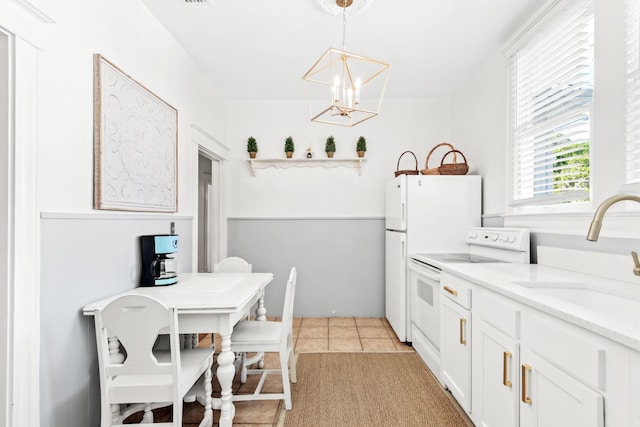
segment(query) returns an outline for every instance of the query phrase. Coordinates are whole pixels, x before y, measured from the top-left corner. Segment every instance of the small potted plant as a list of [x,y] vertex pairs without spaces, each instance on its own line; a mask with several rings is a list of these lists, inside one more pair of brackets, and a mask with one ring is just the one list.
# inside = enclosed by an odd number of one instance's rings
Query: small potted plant
[[335,154],[336,148],[334,138],[333,136],[329,136],[326,141],[325,147],[325,151],[327,154],[328,158],[333,158],[334,152]]
[[360,136],[357,142],[356,151],[357,151],[358,157],[364,157],[364,155],[366,151],[366,141],[364,137]]
[[258,151],[257,143],[254,137],[252,137],[252,136],[248,138],[247,143],[247,151],[249,154],[250,158],[255,158]]
[[291,158],[295,149],[294,144],[293,138],[290,136],[286,138],[284,148],[287,158]]

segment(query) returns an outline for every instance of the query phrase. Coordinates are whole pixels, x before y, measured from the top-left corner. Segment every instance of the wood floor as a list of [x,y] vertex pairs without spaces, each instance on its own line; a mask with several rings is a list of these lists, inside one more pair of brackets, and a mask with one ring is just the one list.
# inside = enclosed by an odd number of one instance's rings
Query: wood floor
[[[347,352],[414,352],[413,348],[399,341],[386,320],[381,318],[295,318],[293,324],[294,345],[296,353]],[[253,427],[278,426],[282,421],[284,411],[280,401],[255,401],[251,402],[235,402],[236,413],[234,419],[234,426]],[[197,427],[203,415],[203,407],[198,403],[184,403],[184,412],[183,427]],[[251,393],[257,381],[255,377],[249,378],[246,384],[241,384],[236,377],[232,388],[234,394]],[[266,391],[281,391],[280,376],[270,375],[262,389]],[[169,421],[171,417],[171,408],[164,408],[154,411],[156,421]],[[265,367],[278,367],[279,362],[277,353],[268,353],[265,357]],[[214,376],[214,396],[219,396],[220,388]],[[211,345],[210,336],[200,341],[201,346]],[[218,426],[219,411],[214,411],[214,426]],[[140,413],[129,418],[128,422],[138,422]],[[220,349],[219,338],[215,337],[216,350]]]

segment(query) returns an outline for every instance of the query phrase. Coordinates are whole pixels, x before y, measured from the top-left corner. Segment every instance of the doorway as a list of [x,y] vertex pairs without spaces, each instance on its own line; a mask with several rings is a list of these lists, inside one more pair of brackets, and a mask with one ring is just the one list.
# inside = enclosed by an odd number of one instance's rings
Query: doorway
[[197,246],[198,272],[212,272],[214,263],[220,259],[222,249],[221,245],[223,240],[221,230],[221,212],[220,196],[221,192],[220,165],[220,160],[201,148],[198,155],[198,186],[197,229]]

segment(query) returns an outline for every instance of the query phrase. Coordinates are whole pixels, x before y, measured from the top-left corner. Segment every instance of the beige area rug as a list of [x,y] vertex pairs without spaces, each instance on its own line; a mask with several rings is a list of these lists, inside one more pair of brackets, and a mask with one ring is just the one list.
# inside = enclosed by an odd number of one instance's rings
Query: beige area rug
[[284,427],[368,426],[436,426],[443,427],[472,425],[426,367],[416,353],[304,353],[299,355],[297,364],[298,382],[292,385],[293,409],[284,415]]

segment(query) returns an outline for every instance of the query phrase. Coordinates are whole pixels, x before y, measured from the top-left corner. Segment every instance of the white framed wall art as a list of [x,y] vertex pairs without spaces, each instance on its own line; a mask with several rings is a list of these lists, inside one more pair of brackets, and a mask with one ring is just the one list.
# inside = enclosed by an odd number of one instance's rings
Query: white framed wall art
[[177,212],[177,110],[158,97],[99,54],[94,54],[94,209],[161,212]]

